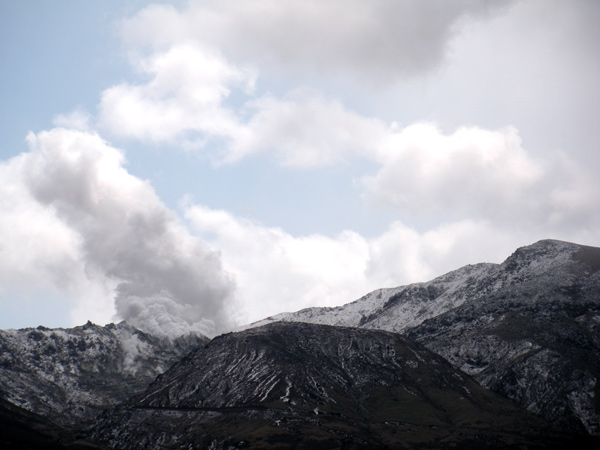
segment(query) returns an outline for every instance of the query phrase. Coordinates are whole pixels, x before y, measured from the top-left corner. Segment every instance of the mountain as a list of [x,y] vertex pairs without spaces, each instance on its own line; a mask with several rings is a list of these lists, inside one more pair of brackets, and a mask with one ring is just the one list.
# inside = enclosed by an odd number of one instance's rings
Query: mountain
[[354,302],[335,308],[315,308],[271,317],[240,332],[223,335],[211,340],[196,335],[172,339],[148,335],[123,322],[102,327],[90,323],[70,329],[32,328],[0,331],[0,448],[220,449],[255,448],[528,448],[600,448],[600,414],[600,248],[547,240],[516,250],[504,263],[466,266],[428,282],[375,291]]
[[555,424],[570,430],[584,430],[591,434],[600,435],[600,291],[600,249],[554,240],[544,240],[527,247],[520,248],[501,264],[479,264],[462,268],[425,283],[417,283],[397,288],[377,290],[354,302],[335,308],[310,308],[294,313],[285,313],[261,321],[257,325],[279,320],[321,323],[404,332],[440,355],[487,387]]
[[511,280],[478,301],[468,302],[450,311],[428,320],[408,331],[408,335],[421,342],[476,379],[483,386],[501,394],[527,409],[564,428],[575,430],[584,429],[591,434],[600,435],[600,308],[600,249],[556,242],[546,241],[517,251],[500,266],[501,274],[510,274]]
[[69,329],[50,329],[43,327],[0,331],[0,397],[17,406],[51,419],[60,425],[68,427],[88,425],[104,407],[122,402],[134,394],[144,389],[159,375],[194,348],[206,342],[207,338],[191,335],[175,339],[161,338],[144,333],[123,322],[102,327],[89,322],[85,325]]
[[[158,378],[148,389],[131,400],[104,413],[95,429],[94,437],[111,447],[122,449],[175,449],[186,448],[235,449],[239,448],[284,449],[450,448],[561,448],[575,439],[573,435],[556,433],[542,420],[480,386],[469,377],[423,346],[397,334],[382,331],[311,324],[282,322],[220,336],[191,353]],[[600,441],[583,438],[582,445],[597,446]]]

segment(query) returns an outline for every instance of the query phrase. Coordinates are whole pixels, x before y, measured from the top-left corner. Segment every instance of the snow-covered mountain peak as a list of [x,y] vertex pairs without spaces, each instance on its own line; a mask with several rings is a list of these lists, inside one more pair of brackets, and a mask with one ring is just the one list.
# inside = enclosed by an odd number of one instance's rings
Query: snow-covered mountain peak
[[579,245],[556,240],[542,240],[530,245],[519,248],[502,263],[502,268],[515,272],[522,272],[526,271],[534,275],[548,271],[550,268],[560,266],[572,260],[573,254],[582,249]]

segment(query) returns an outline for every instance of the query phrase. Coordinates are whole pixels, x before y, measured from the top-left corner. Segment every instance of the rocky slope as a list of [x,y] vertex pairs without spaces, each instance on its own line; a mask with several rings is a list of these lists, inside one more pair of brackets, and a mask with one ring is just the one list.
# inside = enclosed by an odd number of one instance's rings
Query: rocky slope
[[[560,448],[573,439],[572,435],[556,434],[540,419],[485,389],[441,358],[420,345],[397,334],[380,331],[297,323],[277,323],[220,336],[193,352],[162,375],[144,392],[126,404],[105,413],[95,431],[95,437],[112,447],[121,449],[328,448],[479,448]],[[587,444],[599,445],[599,441],[588,440]]]
[[99,413],[102,408],[124,401],[135,393],[147,387],[155,377],[207,339],[199,336],[188,336],[173,340],[149,335],[138,330],[123,322],[102,327],[89,322],[85,325],[69,329],[50,329],[42,327],[17,330],[0,331],[0,396],[15,405],[49,418],[64,426],[84,426]]
[[478,301],[471,301],[425,322],[409,331],[408,335],[418,340],[476,379],[484,386],[509,398],[518,404],[565,428],[572,429],[584,429],[591,434],[600,434],[600,307],[600,249],[550,241],[546,241],[517,251],[501,265],[499,273],[510,279]]
[[502,264],[481,264],[465,267],[430,281],[391,289],[380,289],[352,303],[336,308],[313,308],[293,313],[286,313],[267,319],[259,324],[277,320],[322,323],[405,332],[445,358],[481,383],[552,422],[569,429],[584,429],[591,434],[600,434],[600,249],[558,241],[546,240],[518,250]]

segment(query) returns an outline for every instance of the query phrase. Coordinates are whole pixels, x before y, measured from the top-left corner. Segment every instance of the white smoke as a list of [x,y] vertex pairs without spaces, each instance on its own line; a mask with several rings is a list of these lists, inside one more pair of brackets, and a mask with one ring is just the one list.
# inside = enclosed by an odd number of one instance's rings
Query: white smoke
[[[192,331],[210,335],[229,328],[231,324],[228,308],[234,286],[232,280],[222,269],[219,255],[210,250],[203,242],[191,235],[174,214],[159,200],[150,184],[131,175],[123,168],[124,158],[120,152],[103,141],[97,134],[60,128],[27,136],[31,151],[23,156],[21,172],[23,182],[36,202],[52,212],[79,240],[78,263],[83,266],[87,277],[95,283],[103,283],[114,294],[117,316],[134,326],[153,333],[174,336]],[[66,273],[62,276],[68,279],[70,274]]]
[[141,364],[139,360],[139,357],[148,346],[140,340],[136,334],[132,333],[128,330],[123,330],[120,341],[123,352],[123,368],[125,372],[128,372],[133,375],[141,368]]

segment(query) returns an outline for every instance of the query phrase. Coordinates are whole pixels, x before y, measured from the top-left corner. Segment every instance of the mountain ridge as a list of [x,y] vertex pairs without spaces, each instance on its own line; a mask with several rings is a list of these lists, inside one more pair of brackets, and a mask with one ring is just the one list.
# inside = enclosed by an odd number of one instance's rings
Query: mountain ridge
[[[500,264],[483,263],[458,269],[428,282],[377,290],[351,303],[333,308],[311,308],[292,313],[280,314],[249,326],[259,325],[277,320],[337,324],[406,333],[472,376],[482,384],[560,426],[593,434],[600,434],[600,364],[600,249],[557,240],[543,240],[518,249]],[[542,380],[549,369],[558,375],[548,375],[560,388],[555,392],[556,398],[542,399],[552,383]],[[526,355],[536,356],[544,362],[525,364]],[[531,393],[527,389],[529,383],[536,387]]]
[[[279,321],[302,321],[332,325],[365,327],[389,330],[389,323],[381,324],[376,321],[371,324],[373,320],[389,311],[391,303],[398,303],[402,296],[413,300],[421,293],[429,305],[434,298],[439,308],[414,318],[420,310],[413,305],[403,305],[409,308],[404,315],[398,313],[394,319],[402,324],[400,329],[396,327],[394,331],[401,332],[406,328],[417,325],[422,321],[458,306],[467,300],[466,296],[470,294],[469,301],[478,298],[486,293],[481,291],[481,286],[470,287],[460,300],[448,305],[442,304],[446,297],[427,295],[427,291],[440,290],[453,295],[452,288],[471,278],[497,275],[505,267],[518,267],[516,260],[526,253],[531,258],[544,255],[545,264],[540,261],[536,264],[536,270],[547,270],[549,262],[555,259],[542,249],[550,250],[554,246],[564,249],[570,248],[573,253],[580,251],[579,261],[590,264],[594,267],[600,267],[600,259],[594,251],[595,247],[586,246],[553,239],[545,239],[528,246],[520,247],[502,263],[485,263],[470,264],[444,274],[426,282],[418,282],[391,288],[379,288],[354,301],[335,307],[312,307],[293,312],[283,312],[244,326],[239,330]],[[514,277],[500,281],[506,283],[514,282]],[[554,257],[559,256],[561,252],[551,252]]]

